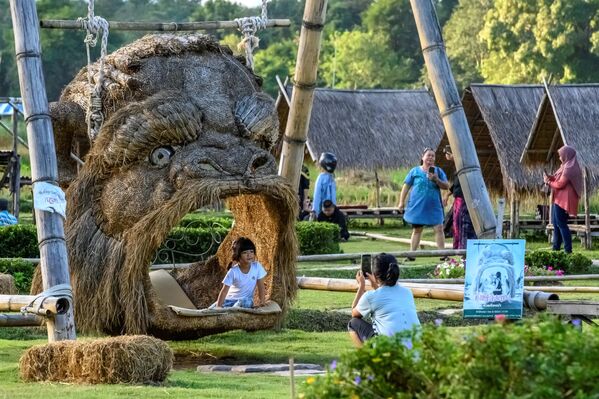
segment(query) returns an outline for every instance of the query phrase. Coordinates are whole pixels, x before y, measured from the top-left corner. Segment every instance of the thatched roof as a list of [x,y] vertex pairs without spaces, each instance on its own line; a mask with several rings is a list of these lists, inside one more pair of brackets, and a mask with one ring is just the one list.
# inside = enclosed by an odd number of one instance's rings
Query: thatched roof
[[[523,167],[520,163],[520,157],[526,143],[529,132],[534,123],[537,109],[543,94],[543,88],[539,85],[496,85],[474,84],[464,91],[462,101],[476,149],[485,183],[489,192],[499,195],[509,194],[511,184],[516,192],[530,194],[538,192],[542,184],[542,170]],[[448,162],[443,155],[442,150],[449,143],[445,132],[437,151],[437,162],[447,173],[453,173],[455,169],[453,163]]]
[[[443,128],[438,109],[431,95],[425,89],[411,90],[348,90],[316,89],[310,121],[307,148],[312,159],[316,161],[322,152],[333,152],[338,158],[338,168],[363,169],[410,167],[418,164],[424,147],[436,148],[441,138]],[[281,137],[286,125],[289,106],[285,100],[278,100],[278,107]],[[291,97],[290,88],[286,88],[289,97]]]
[[577,151],[580,166],[587,169],[589,176],[589,188],[593,189],[599,186],[599,84],[578,84],[576,85],[564,85],[546,86],[544,97],[538,109],[537,120],[531,131],[526,145],[522,155],[522,162],[526,165],[541,165],[550,170],[554,170],[559,164],[557,150],[565,144],[573,146]]

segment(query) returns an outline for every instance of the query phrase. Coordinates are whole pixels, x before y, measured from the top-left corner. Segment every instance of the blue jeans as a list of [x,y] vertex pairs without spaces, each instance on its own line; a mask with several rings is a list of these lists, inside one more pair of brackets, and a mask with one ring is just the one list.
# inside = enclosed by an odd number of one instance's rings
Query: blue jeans
[[554,227],[554,232],[553,236],[552,249],[556,251],[561,249],[562,241],[564,245],[564,250],[567,254],[572,252],[572,238],[571,233],[568,226],[568,213],[558,205],[554,204],[552,206],[552,220]]
[[[237,307],[244,308],[252,308],[253,306],[253,298],[249,297],[250,298],[242,298],[237,300],[235,299],[225,299],[223,306],[225,308]],[[209,307],[211,309],[216,307],[216,302]]]

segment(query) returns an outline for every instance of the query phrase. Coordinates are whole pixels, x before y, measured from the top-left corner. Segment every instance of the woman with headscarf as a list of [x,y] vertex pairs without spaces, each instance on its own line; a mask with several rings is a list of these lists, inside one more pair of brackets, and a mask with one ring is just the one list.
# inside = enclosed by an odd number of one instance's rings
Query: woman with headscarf
[[572,147],[565,145],[558,150],[559,158],[561,162],[560,168],[552,175],[544,175],[544,182],[552,189],[553,193],[552,219],[554,227],[553,243],[552,244],[553,250],[560,250],[563,241],[565,253],[572,253],[572,240],[570,231],[568,225],[568,215],[573,216],[577,216],[578,204],[583,188],[583,178],[581,169],[576,158],[576,150]]

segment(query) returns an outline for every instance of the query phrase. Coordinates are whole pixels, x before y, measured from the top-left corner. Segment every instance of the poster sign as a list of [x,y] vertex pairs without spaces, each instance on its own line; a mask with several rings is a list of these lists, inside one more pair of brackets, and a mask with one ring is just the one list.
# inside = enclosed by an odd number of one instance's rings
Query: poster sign
[[37,182],[33,184],[34,204],[35,209],[50,212],[57,212],[64,218],[66,218],[66,202],[65,195],[61,188],[52,184],[45,182]]
[[509,319],[522,319],[524,282],[524,266],[525,240],[499,240],[467,240],[467,253],[465,283],[464,288],[464,318],[493,318],[497,315],[504,315]]

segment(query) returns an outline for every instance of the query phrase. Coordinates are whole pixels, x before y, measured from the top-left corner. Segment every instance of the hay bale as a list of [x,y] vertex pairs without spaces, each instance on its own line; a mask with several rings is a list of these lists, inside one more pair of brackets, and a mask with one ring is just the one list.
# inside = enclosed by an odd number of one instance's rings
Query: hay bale
[[120,336],[87,341],[61,341],[32,347],[25,352],[20,360],[20,374],[22,379],[26,381],[56,381],[78,383],[101,384],[115,384],[119,383],[134,384],[151,384],[160,383],[164,381],[173,364],[173,353],[166,343],[158,339],[146,336]]
[[12,275],[8,274],[1,274],[0,272],[0,294],[5,295],[9,295],[18,294],[17,290],[14,277]]

